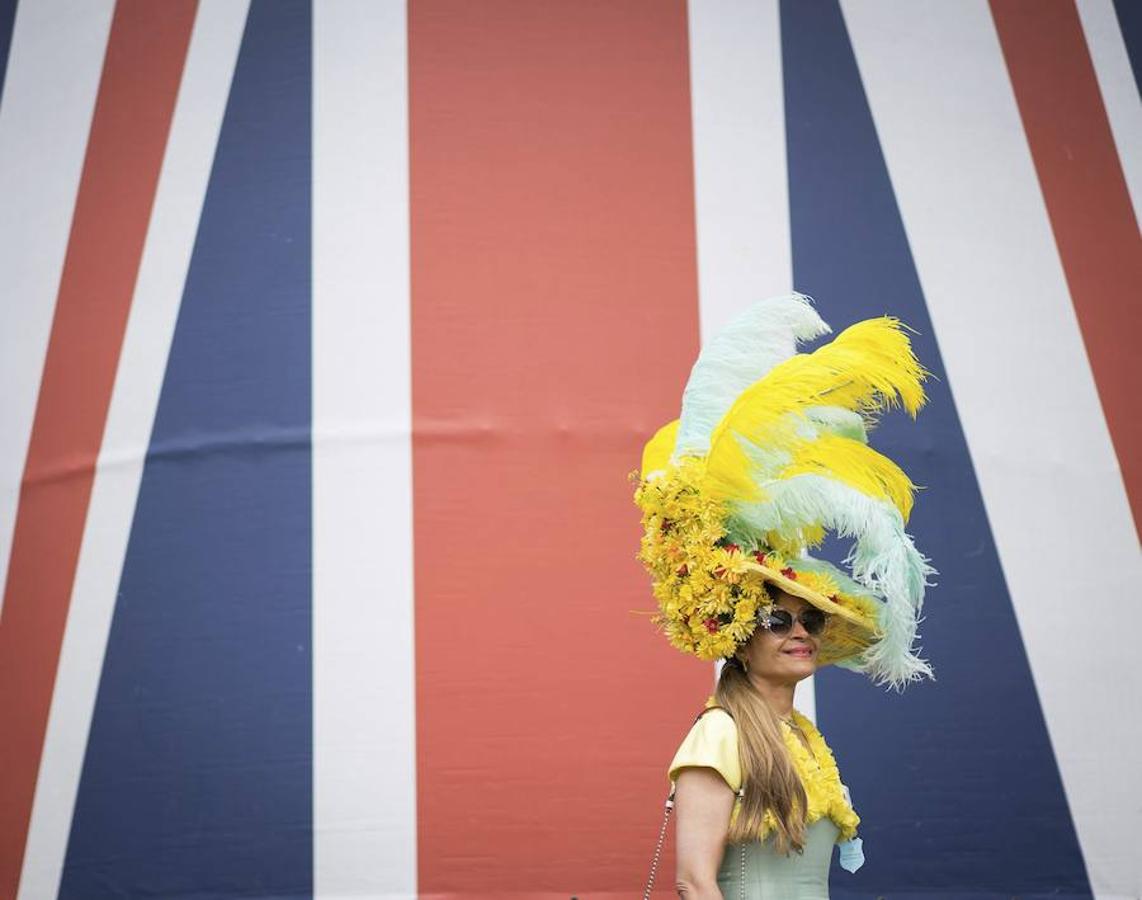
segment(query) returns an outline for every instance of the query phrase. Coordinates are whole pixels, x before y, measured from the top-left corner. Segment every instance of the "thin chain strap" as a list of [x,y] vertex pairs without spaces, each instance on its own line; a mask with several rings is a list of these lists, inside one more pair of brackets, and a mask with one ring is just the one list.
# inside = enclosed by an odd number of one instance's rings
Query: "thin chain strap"
[[663,821],[651,864],[649,878],[643,896],[643,900],[650,900],[652,890],[663,846],[670,814],[674,806],[674,790],[672,789],[665,803],[665,809]]
[[[650,900],[671,812],[674,807],[674,793],[673,789],[665,802],[665,809],[663,821],[651,863],[649,877],[643,895],[643,900]],[[746,851],[744,841],[740,845],[740,868],[739,891],[740,900],[745,900]]]

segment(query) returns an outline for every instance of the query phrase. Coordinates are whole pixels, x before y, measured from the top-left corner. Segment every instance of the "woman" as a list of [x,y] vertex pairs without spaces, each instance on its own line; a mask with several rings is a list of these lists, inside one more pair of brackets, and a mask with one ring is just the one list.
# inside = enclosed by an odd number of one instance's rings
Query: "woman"
[[[727,896],[825,898],[832,844],[841,843],[841,866],[854,872],[863,860],[857,823],[831,752],[812,723],[791,708],[795,684],[823,665],[835,664],[900,690],[933,672],[915,644],[920,610],[932,568],[905,531],[915,486],[894,462],[869,447],[868,430],[880,412],[898,404],[914,417],[926,400],[921,384],[927,374],[916,359],[902,323],[887,316],[856,323],[811,353],[796,353],[796,345],[830,331],[803,294],[761,300],[705,344],[686,384],[680,417],[660,429],[645,447],[634,500],[642,511],[643,534],[638,557],[650,573],[659,610],[653,618],[673,647],[704,660],[724,662],[715,696],[679,748],[669,772],[677,791],[679,891],[687,898]],[[845,563],[851,572],[808,554],[830,531],[855,540]]]
[[[834,843],[852,838],[860,819],[847,803],[834,760],[812,723],[792,708],[796,683],[813,674],[827,615],[805,600],[777,590],[768,628],[761,628],[723,665],[713,702],[695,724],[670,765],[670,779],[675,780],[677,891],[686,900],[737,898],[746,886],[748,896],[783,898],[828,897],[828,871]],[[739,808],[736,801],[743,784],[742,762],[752,773]],[[768,833],[764,843],[753,836]],[[804,785],[811,784],[811,802]]]

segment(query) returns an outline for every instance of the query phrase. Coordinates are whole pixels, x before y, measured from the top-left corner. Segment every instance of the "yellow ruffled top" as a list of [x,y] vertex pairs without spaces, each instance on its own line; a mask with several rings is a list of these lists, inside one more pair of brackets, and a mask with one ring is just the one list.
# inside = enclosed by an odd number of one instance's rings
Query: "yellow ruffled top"
[[[808,801],[806,826],[827,815],[839,829],[838,844],[855,836],[860,819],[846,797],[834,757],[820,732],[810,720],[794,708],[792,716],[810,743],[808,749],[791,727],[782,721],[781,726],[787,749],[805,788]],[[735,793],[741,789],[742,781],[736,726],[732,718],[723,709],[716,709],[700,717],[679,747],[669,767],[669,779],[674,782],[680,769],[689,766],[709,767],[716,770]],[[763,840],[776,829],[776,820],[767,810],[759,839]],[[736,818],[741,798],[734,805],[731,822]],[[706,703],[707,708],[716,705],[712,696]]]

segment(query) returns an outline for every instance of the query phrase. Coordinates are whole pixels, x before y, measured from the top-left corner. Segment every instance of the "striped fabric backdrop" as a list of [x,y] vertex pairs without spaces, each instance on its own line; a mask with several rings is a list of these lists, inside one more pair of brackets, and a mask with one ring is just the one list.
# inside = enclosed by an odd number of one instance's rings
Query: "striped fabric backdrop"
[[[934,379],[918,425],[889,416],[875,439],[922,486],[911,530],[941,572],[920,628],[938,680],[889,695],[849,672],[827,668],[797,691],[830,740],[861,817],[868,864],[854,875],[834,869],[834,897],[1142,897],[1138,624],[1142,456],[1139,398],[1142,6],[1130,0],[408,0],[0,0],[0,898],[613,898],[639,894],[660,820],[667,761],[711,688],[711,669],[670,649],[648,624],[649,582],[634,558],[640,529],[628,478],[650,433],[674,415],[699,342],[754,299],[795,289],[811,294],[834,329],[886,311],[904,318]],[[672,895],[669,854],[658,886]]]

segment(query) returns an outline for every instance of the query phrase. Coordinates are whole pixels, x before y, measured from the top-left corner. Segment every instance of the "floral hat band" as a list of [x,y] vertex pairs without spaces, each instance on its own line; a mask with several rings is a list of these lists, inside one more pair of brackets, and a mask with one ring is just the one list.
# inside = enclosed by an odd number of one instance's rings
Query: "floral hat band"
[[[730,657],[772,609],[775,587],[830,614],[820,638],[818,665],[837,663],[899,688],[932,672],[914,648],[918,618],[931,569],[905,530],[915,487],[897,465],[868,446],[867,433],[879,413],[899,404],[914,416],[926,400],[920,383],[927,374],[915,359],[903,326],[889,316],[857,323],[810,354],[796,353],[796,343],[828,332],[805,295],[795,294],[758,302],[708,343],[694,366],[684,394],[681,417],[661,428],[645,447],[634,498],[642,513],[643,534],[638,555],[650,575],[658,609],[652,620],[675,648],[707,660]],[[807,553],[830,532],[856,539],[844,564],[850,572]]]

